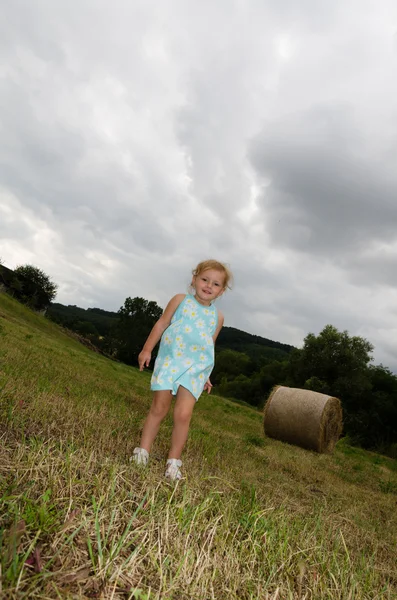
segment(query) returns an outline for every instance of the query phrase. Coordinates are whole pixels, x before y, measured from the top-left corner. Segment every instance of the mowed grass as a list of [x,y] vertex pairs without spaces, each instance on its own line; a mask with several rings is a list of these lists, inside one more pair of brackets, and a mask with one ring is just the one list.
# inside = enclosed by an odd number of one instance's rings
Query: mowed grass
[[333,456],[320,455],[264,438],[261,413],[213,395],[202,397],[196,407],[184,459],[185,479],[173,486],[162,478],[172,424],[171,417],[163,424],[147,470],[140,470],[129,462],[151,399],[148,374],[109,360],[85,348],[44,318],[37,316],[4,294],[0,294],[0,502],[1,598],[90,598],[152,600],[213,599],[397,599],[397,462],[353,447],[341,440]]

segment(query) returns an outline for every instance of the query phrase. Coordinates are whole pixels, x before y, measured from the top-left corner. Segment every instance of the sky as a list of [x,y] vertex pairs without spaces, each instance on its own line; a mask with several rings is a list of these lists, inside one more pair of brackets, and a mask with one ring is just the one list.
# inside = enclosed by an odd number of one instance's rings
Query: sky
[[309,332],[317,334],[328,324],[368,339],[374,346],[374,361],[397,371],[397,3],[393,0],[200,0],[78,0],[4,0],[0,16],[0,258],[9,269],[27,263],[40,267],[59,285],[57,302],[117,311],[129,295],[155,300],[163,307],[174,294],[187,291],[193,267],[204,258],[215,258],[229,264],[235,276],[234,287],[217,302],[227,325],[299,347]]

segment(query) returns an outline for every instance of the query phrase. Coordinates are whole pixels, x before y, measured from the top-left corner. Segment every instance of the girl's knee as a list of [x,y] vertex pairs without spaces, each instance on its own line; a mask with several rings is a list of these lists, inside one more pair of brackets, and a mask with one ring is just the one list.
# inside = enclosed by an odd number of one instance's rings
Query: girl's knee
[[154,417],[162,419],[165,418],[168,413],[170,407],[169,402],[165,402],[161,400],[153,400],[152,405],[150,411]]
[[183,409],[175,410],[174,413],[174,422],[184,424],[189,423],[191,419],[193,411],[189,409],[181,408]]

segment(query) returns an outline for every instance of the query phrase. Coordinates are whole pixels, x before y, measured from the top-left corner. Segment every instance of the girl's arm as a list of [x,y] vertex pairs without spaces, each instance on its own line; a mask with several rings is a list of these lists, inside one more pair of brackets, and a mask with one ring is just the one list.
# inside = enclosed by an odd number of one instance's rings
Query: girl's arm
[[151,359],[151,352],[160,339],[164,331],[168,327],[175,312],[179,305],[185,297],[185,294],[176,294],[169,302],[162,315],[153,327],[145,343],[141,352],[138,357],[139,370],[143,372],[144,366],[148,367]]
[[[224,316],[222,312],[218,311],[218,323],[217,328],[213,336],[214,345],[215,343],[217,338],[221,329],[222,329],[224,322]],[[213,387],[211,382],[209,378],[204,387],[204,391],[207,391],[208,394],[212,393],[211,392],[212,387]]]
[[223,326],[224,322],[224,316],[222,312],[220,311],[218,311],[218,323],[217,328],[213,336],[213,339],[215,345],[215,343],[217,338]]

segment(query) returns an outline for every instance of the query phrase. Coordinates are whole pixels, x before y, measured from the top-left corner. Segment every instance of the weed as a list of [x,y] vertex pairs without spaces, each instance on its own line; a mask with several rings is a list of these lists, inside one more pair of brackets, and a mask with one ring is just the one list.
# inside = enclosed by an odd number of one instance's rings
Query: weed
[[397,494],[397,483],[396,481],[388,480],[389,481],[380,482],[379,485],[380,490],[384,493],[391,494]]
[[263,436],[261,436],[253,434],[246,434],[244,437],[244,441],[248,444],[258,447],[262,447],[265,445],[265,441]]

